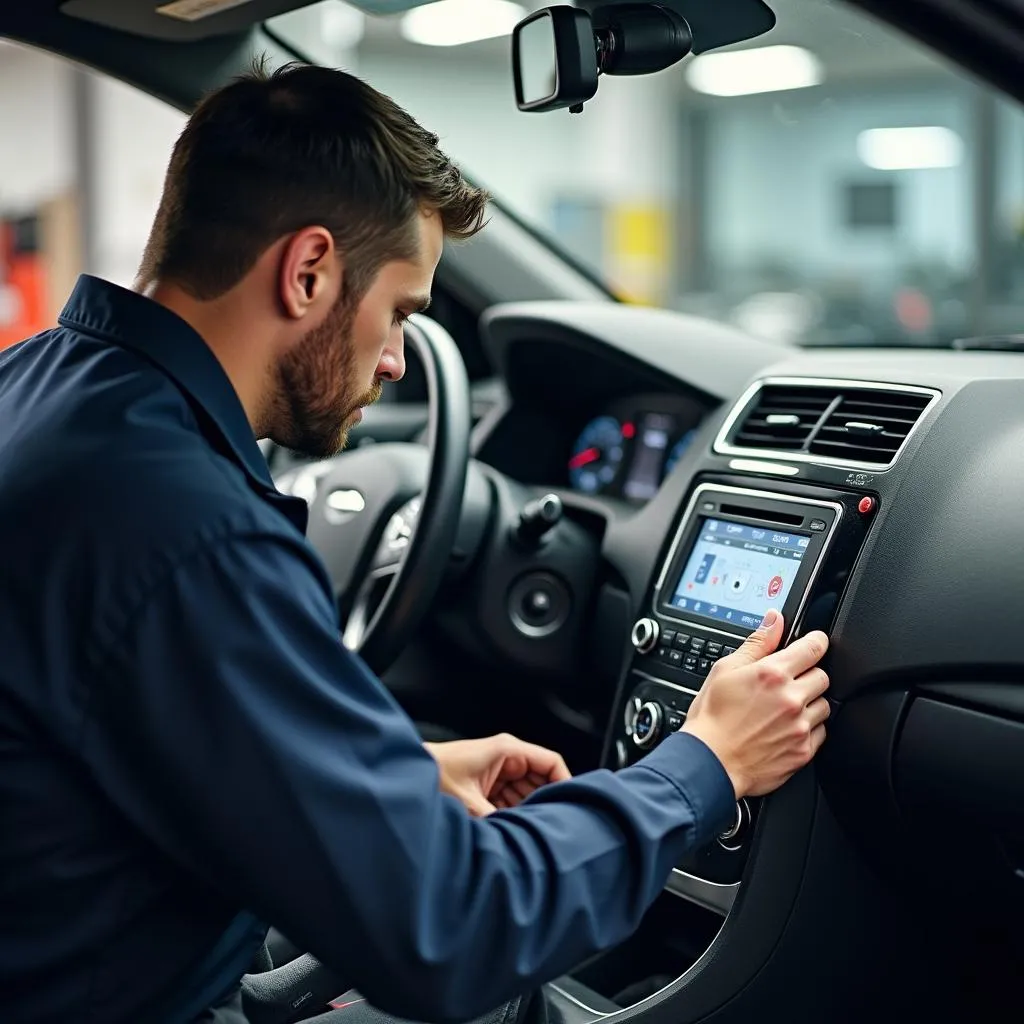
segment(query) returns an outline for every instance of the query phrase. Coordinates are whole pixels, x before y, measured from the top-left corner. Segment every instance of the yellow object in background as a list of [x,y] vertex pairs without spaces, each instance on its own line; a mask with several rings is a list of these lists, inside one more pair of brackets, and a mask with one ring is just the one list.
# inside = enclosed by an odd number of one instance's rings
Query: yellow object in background
[[605,221],[605,263],[608,277],[617,293],[627,302],[649,305],[663,305],[667,299],[672,253],[672,215],[666,207],[654,204],[619,203],[608,205]]

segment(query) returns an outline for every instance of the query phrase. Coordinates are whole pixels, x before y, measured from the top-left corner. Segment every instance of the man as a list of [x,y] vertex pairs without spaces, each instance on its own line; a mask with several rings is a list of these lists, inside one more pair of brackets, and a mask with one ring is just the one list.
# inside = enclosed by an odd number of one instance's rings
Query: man
[[84,276],[54,329],[15,347],[0,358],[0,524],[8,541],[0,601],[0,995],[3,1020],[189,1021],[231,1001],[269,923],[346,975],[379,1008],[407,1017],[466,1020],[629,936],[681,857],[728,825],[736,796],[769,792],[810,759],[823,739],[826,638],[816,633],[777,653],[783,623],[771,620],[713,672],[682,730],[634,768],[570,778],[559,756],[509,737],[426,747],[383,686],[340,644],[329,582],[303,535],[305,505],[275,492],[255,439],[262,436],[317,457],[336,453],[360,410],[403,373],[402,321],[426,305],[444,237],[467,238],[482,225],[486,196],[466,183],[429,134],[387,99],[340,71],[297,66],[236,81],[200,104],[176,145],[135,292]]

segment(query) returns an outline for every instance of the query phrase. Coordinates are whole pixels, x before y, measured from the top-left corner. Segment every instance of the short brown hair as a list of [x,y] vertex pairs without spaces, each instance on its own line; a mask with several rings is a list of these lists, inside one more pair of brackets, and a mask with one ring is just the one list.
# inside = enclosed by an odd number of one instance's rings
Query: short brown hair
[[172,280],[201,300],[218,297],[239,282],[267,248],[284,235],[315,224],[328,228],[346,262],[346,294],[359,298],[384,263],[416,255],[415,216],[422,208],[438,213],[447,237],[464,240],[481,229],[488,195],[467,182],[452,161],[438,148],[438,137],[422,127],[395,102],[347,72],[303,64],[289,64],[269,74],[259,61],[251,71],[204,98],[191,116],[173,150],[158,211],[138,275],[143,286],[157,279]]

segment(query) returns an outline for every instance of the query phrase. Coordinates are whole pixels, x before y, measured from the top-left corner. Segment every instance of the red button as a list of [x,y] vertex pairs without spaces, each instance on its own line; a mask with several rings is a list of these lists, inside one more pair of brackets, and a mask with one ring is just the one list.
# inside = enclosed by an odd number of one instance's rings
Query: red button
[[862,515],[866,515],[873,511],[875,507],[875,498],[868,496],[864,496],[860,501],[858,505],[858,510]]

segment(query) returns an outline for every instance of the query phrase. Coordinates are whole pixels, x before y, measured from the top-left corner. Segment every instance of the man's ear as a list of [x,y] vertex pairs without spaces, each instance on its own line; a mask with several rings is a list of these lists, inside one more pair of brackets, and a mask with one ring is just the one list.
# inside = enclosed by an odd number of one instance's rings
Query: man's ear
[[341,261],[336,252],[333,238],[328,230],[320,225],[301,229],[287,240],[282,251],[279,267],[279,289],[284,314],[293,319],[323,316],[332,307],[340,291],[342,270]]

